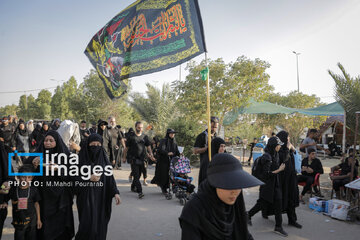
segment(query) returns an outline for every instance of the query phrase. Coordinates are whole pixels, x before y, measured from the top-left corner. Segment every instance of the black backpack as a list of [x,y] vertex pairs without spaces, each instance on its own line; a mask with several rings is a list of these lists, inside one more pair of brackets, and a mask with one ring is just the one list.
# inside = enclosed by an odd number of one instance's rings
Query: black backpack
[[255,177],[261,180],[263,178],[262,175],[263,168],[262,163],[263,161],[262,160],[265,154],[269,154],[268,153],[264,153],[264,154],[256,159],[253,164],[251,174]]

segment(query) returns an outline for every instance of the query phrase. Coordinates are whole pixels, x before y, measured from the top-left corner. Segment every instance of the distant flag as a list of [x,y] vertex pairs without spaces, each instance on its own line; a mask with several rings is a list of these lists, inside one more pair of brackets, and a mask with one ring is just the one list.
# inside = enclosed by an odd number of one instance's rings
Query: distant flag
[[207,66],[206,68],[200,71],[201,77],[202,80],[206,81],[208,77],[209,69]]
[[97,71],[105,86],[107,92],[110,98],[119,98],[126,92],[128,79],[134,77],[159,71],[174,67],[206,51],[201,17],[198,2],[197,0],[138,0],[122,11],[96,33],[87,46],[85,53]]

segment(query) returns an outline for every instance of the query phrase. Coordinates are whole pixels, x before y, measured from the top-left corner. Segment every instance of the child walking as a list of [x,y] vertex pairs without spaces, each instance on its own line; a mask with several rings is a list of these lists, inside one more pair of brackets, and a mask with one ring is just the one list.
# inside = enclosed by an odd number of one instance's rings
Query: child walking
[[[40,217],[40,208],[39,203],[40,199],[40,195],[36,187],[31,186],[31,181],[33,180],[33,176],[19,176],[19,185],[11,188],[7,197],[7,201],[11,199],[12,205],[12,211],[13,219],[12,224],[15,229],[15,233],[14,240],[36,240],[37,238],[36,234],[38,229],[42,228],[42,223]],[[33,173],[34,170],[32,165],[25,164],[19,168],[19,173]]]

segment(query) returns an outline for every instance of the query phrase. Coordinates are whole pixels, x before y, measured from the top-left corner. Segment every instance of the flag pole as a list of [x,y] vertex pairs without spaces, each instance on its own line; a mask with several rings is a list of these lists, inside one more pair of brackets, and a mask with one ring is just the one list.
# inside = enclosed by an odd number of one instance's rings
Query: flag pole
[[[207,117],[208,135],[208,151],[209,161],[211,161],[211,122],[210,105],[210,92],[209,77],[210,71],[208,70],[207,78],[206,78],[207,96]],[[205,60],[206,68],[208,68],[207,53],[206,51],[205,53]]]

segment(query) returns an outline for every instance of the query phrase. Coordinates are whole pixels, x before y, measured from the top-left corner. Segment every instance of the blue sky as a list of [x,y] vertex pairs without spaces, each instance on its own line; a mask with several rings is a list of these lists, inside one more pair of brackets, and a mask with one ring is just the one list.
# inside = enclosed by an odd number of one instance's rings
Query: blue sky
[[[340,61],[352,76],[357,76],[360,72],[358,61],[360,50],[360,34],[358,27],[360,20],[360,1],[354,0],[271,0],[226,0],[222,1],[208,0],[199,0],[205,32],[208,56],[213,59],[221,57],[227,62],[234,61],[238,56],[245,55],[251,58],[259,58],[267,61],[272,65],[268,72],[271,77],[270,81],[276,91],[284,94],[297,89],[296,74],[296,59],[293,50],[302,53],[299,57],[300,90],[305,93],[318,95],[325,102],[332,102],[334,83],[327,72],[328,68],[338,73],[336,64]],[[57,86],[57,82],[49,79],[68,80],[73,74],[79,84],[92,67],[83,52],[91,37],[113,17],[133,1],[124,1],[64,0],[60,1],[30,0],[0,0],[0,92],[11,91],[20,91]],[[146,81],[160,86],[165,82],[171,82],[179,77],[179,68],[177,67],[166,71],[132,78],[133,91],[144,92]],[[17,104],[21,93],[17,94],[0,94],[0,107],[9,104]],[[202,55],[194,59],[199,61],[205,57]],[[185,65],[182,64],[183,77]],[[36,97],[38,92],[31,92]]]

